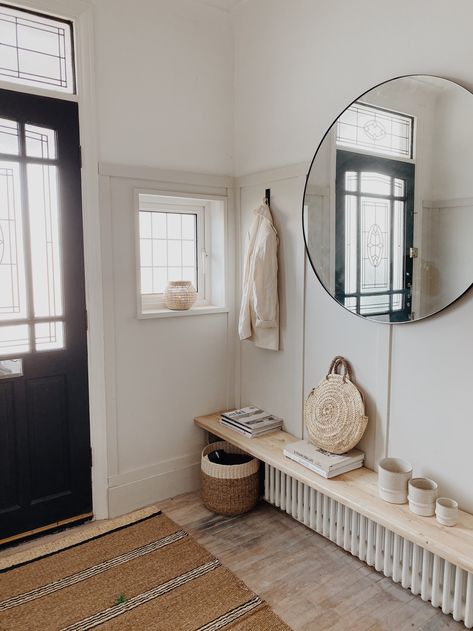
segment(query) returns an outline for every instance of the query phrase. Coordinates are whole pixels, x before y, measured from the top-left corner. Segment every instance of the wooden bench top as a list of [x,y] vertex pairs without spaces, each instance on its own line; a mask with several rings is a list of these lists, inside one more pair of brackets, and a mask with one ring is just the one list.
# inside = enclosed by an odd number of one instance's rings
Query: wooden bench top
[[458,523],[455,527],[445,527],[437,523],[435,517],[420,517],[409,511],[408,505],[389,504],[378,497],[376,473],[364,467],[331,479],[326,479],[284,456],[283,449],[285,445],[300,439],[283,431],[277,431],[255,438],[249,438],[219,423],[219,413],[194,418],[195,425],[239,447],[251,455],[330,497],[412,542],[469,572],[473,572],[473,515],[460,511]]

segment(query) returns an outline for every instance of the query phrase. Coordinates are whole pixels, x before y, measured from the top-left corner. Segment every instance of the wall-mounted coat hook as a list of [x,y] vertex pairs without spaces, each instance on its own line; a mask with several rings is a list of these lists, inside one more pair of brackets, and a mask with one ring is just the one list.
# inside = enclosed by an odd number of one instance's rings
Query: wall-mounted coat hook
[[265,199],[269,207],[270,205],[271,190],[269,188],[265,190]]

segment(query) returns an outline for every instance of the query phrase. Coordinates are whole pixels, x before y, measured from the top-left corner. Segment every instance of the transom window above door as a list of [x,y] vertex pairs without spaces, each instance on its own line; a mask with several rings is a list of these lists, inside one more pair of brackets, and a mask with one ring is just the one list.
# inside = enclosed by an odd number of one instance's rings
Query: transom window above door
[[71,22],[32,12],[18,9],[2,4],[0,8],[0,80],[73,94],[75,91],[73,43],[73,31]]
[[411,160],[414,156],[414,117],[409,115],[396,112],[366,104],[360,102],[356,102],[346,109],[338,119],[336,125],[336,142],[338,146],[354,150]]

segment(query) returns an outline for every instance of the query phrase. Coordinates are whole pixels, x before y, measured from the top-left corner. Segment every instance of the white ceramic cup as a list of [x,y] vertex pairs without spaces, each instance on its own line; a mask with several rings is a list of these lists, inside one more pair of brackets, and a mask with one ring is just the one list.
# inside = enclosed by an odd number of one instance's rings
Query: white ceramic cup
[[412,465],[403,459],[397,458],[385,458],[380,461],[378,471],[378,492],[380,497],[384,500],[390,503],[403,504],[407,502],[407,484],[412,475]]
[[436,502],[436,510],[435,510],[437,521],[442,525],[451,527],[456,525],[458,518],[458,504],[455,500],[448,498],[438,498]]
[[438,486],[436,482],[427,478],[422,478],[412,478],[409,482],[408,486],[409,490],[408,501],[409,499],[409,509],[416,514],[422,516],[432,516],[435,512],[435,504],[438,494]]

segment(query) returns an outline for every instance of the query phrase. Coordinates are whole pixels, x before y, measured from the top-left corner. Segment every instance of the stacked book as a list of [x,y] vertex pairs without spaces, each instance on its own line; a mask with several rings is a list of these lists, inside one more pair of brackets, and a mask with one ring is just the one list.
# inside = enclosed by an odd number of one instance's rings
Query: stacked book
[[357,449],[353,449],[346,453],[341,455],[333,454],[322,449],[318,448],[307,440],[302,440],[286,445],[283,451],[284,455],[313,471],[326,478],[332,478],[355,469],[362,467],[364,458],[364,453]]
[[222,413],[220,417],[220,423],[250,438],[258,437],[268,432],[281,429],[283,424],[283,420],[263,410],[253,406],[250,406],[228,412]]

